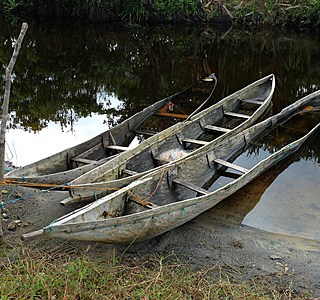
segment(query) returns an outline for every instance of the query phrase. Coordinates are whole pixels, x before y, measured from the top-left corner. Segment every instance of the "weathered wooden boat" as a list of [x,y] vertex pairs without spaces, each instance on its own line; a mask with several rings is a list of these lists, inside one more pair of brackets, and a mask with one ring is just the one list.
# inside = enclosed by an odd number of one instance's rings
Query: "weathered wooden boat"
[[149,106],[118,125],[94,137],[89,140],[31,164],[18,168],[6,174],[5,178],[8,183],[11,180],[36,183],[41,183],[64,184],[113,158],[117,151],[125,151],[136,136],[143,134],[146,139],[150,132],[140,132],[140,129],[155,115],[174,118],[175,121],[187,118],[189,115],[177,114],[175,110],[171,111],[169,105],[174,103],[176,104],[187,99],[197,103],[205,103],[212,97],[217,81],[215,75],[212,74],[207,77],[200,80],[181,91],[175,94],[161,100]]
[[[280,113],[265,120],[231,137],[222,136],[215,141],[204,147],[194,155],[168,164],[163,168],[150,173],[125,187],[90,204],[54,221],[48,226],[40,230],[22,235],[23,240],[27,240],[38,237],[59,238],[75,240],[82,240],[113,243],[123,243],[141,241],[151,238],[183,224],[209,209],[247,184],[264,172],[298,150],[320,127],[320,123],[318,123],[296,140],[290,141],[280,149],[274,152],[270,152],[268,156],[248,169],[235,163],[235,159],[262,137],[273,130],[277,130],[297,116],[303,118],[299,112],[308,111],[311,105],[320,105],[320,91],[301,99],[284,109]],[[212,184],[222,177],[227,178],[228,182],[221,186],[217,185],[213,190],[207,186]]]
[[188,121],[182,122],[175,125],[148,139],[135,148],[124,153],[70,182],[69,185],[70,197],[60,202],[63,205],[73,202],[97,199],[104,196],[112,191],[116,188],[122,187],[153,170],[160,167],[172,160],[183,158],[193,154],[204,146],[210,143],[221,136],[231,136],[252,125],[257,119],[263,115],[270,106],[271,100],[275,87],[275,80],[274,75],[269,75],[228,96],[217,103],[197,114]]

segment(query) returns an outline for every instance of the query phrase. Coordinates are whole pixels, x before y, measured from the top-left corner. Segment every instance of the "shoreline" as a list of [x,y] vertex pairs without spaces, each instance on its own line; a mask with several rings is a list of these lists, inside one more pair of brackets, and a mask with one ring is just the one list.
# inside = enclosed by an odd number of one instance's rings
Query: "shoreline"
[[[254,282],[276,287],[279,292],[284,286],[292,288],[295,294],[310,294],[315,297],[320,295],[319,275],[320,263],[318,252],[320,242],[313,240],[276,234],[256,229],[240,224],[226,224],[217,216],[210,219],[205,215],[211,212],[205,212],[189,222],[181,226],[148,241],[129,245],[119,245],[51,239],[39,239],[29,242],[21,242],[20,238],[21,234],[39,229],[71,210],[76,209],[76,204],[65,207],[60,206],[59,201],[65,197],[65,192],[52,191],[45,193],[35,193],[33,189],[18,187],[14,191],[13,195],[22,197],[34,193],[32,197],[16,203],[8,208],[6,220],[4,224],[4,234],[11,253],[5,257],[13,257],[16,262],[24,258],[23,253],[47,253],[50,258],[50,253],[58,248],[61,253],[68,252],[69,248],[76,249],[78,254],[68,254],[68,257],[74,259],[78,256],[84,255],[94,262],[98,263],[100,259],[104,260],[108,257],[119,257],[124,264],[129,263],[134,259],[138,265],[155,257],[173,257],[196,273],[204,269],[212,270],[214,278],[219,278],[220,271],[233,282],[250,283]],[[17,227],[15,231],[8,231],[8,224],[18,218],[21,220],[21,226]]]

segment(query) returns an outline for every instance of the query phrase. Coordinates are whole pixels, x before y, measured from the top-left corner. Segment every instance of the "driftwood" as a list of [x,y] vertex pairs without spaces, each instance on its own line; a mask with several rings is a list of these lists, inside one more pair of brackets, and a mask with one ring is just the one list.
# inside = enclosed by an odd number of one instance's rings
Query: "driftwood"
[[[21,29],[19,36],[14,45],[14,51],[8,66],[7,65],[5,76],[5,89],[3,101],[3,112],[1,121],[0,136],[0,181],[4,183],[4,172],[5,150],[5,140],[6,126],[8,118],[10,93],[11,89],[12,72],[20,50],[22,42],[27,31],[28,27],[27,23],[23,23]],[[0,239],[3,240],[2,219],[2,195],[1,193],[0,219]]]

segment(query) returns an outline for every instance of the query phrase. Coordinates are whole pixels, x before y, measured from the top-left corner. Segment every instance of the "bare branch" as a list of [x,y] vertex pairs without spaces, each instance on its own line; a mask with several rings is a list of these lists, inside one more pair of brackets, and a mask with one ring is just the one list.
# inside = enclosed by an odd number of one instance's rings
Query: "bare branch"
[[[2,108],[3,110],[0,128],[0,182],[3,183],[4,181],[4,174],[5,152],[5,140],[6,126],[8,118],[9,110],[9,102],[11,89],[12,77],[12,72],[18,56],[24,37],[28,28],[28,24],[23,22],[21,29],[18,39],[15,42],[13,47],[14,47],[13,53],[10,61],[6,69],[5,78],[5,89]],[[2,196],[0,193],[0,205],[1,203],[0,210],[0,244],[3,240],[2,216]]]

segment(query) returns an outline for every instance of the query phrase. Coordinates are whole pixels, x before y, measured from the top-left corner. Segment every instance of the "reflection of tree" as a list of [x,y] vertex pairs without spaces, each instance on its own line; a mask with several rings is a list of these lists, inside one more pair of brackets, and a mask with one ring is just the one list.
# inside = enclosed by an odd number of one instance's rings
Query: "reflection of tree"
[[[158,28],[124,28],[94,27],[62,23],[64,24],[33,24],[26,40],[27,47],[21,50],[21,58],[16,67],[16,77],[12,95],[11,110],[16,112],[16,117],[9,126],[20,126],[29,130],[41,130],[50,121],[59,122],[63,128],[70,128],[77,119],[95,113],[107,113],[106,122],[114,125],[157,100],[180,90],[194,81],[199,76],[204,76],[208,70],[215,72],[218,78],[218,85],[213,98],[219,99],[269,73],[275,73],[277,80],[276,92],[273,99],[275,113],[298,98],[318,88],[320,66],[319,59],[319,41],[313,36],[305,34],[278,33],[271,31],[252,32],[233,30],[226,32],[217,30],[212,27],[204,28],[190,27],[166,29]],[[0,61],[3,65],[8,59],[11,52],[10,31],[3,25],[0,40]],[[119,108],[112,106],[109,99],[114,96],[124,104]],[[103,99],[98,98],[103,93]]]
[[215,223],[220,220],[228,219],[228,224],[241,224],[248,213],[253,210],[265,192],[282,172],[290,165],[294,162],[300,159],[302,152],[304,154],[306,145],[303,145],[298,151],[281,161],[277,164],[243,187],[236,193],[226,198],[211,209],[204,213],[204,217],[209,216],[211,220]]
[[[303,115],[297,115],[281,126],[276,128],[253,144],[250,147],[247,152],[247,155],[251,156],[252,155],[258,156],[260,151],[263,150],[272,153],[276,152],[289,143],[295,141],[303,136],[312,129],[315,125],[319,123],[319,112],[314,113],[307,113]],[[320,140],[314,137],[311,144],[310,142],[304,147],[304,151],[299,156],[305,159],[312,158],[318,163],[320,162]]]

